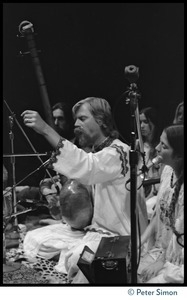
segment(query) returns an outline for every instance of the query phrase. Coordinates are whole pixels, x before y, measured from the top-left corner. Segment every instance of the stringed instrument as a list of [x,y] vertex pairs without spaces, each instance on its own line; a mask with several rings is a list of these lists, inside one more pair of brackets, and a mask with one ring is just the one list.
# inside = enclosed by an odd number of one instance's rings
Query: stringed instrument
[[33,25],[31,22],[27,21],[22,21],[19,26],[19,31],[21,35],[21,37],[26,37],[30,54],[31,54],[32,61],[34,66],[37,79],[39,86],[41,96],[45,115],[46,121],[53,129],[54,127],[54,123],[52,114],[51,107],[47,90],[46,85],[41,66],[34,38],[34,30]]

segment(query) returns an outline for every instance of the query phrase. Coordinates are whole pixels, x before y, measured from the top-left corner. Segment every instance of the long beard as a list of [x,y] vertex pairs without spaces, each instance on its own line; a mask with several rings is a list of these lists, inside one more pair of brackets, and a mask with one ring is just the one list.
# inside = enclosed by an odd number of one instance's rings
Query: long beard
[[81,130],[77,128],[74,131],[75,136],[77,141],[78,141],[79,146],[82,148],[88,147],[88,146],[92,145],[92,142],[90,136],[86,134],[86,133]]

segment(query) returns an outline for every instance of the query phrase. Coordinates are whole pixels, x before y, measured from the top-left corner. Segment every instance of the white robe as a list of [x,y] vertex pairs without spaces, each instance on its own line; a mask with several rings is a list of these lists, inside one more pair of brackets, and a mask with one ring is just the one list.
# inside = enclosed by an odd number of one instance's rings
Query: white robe
[[[125,184],[130,175],[129,154],[130,147],[117,139],[115,139],[109,147],[105,147],[100,151],[96,153],[87,153],[67,140],[63,140],[59,146],[62,146],[56,152],[56,162],[54,158],[53,167],[55,171],[70,178],[79,180],[82,183],[86,185],[92,185],[94,194],[94,214],[92,222],[92,225],[104,228],[120,235],[129,235],[130,233],[131,216],[130,209],[130,192],[126,189]],[[140,220],[141,232],[143,232],[147,225],[147,212],[142,189],[137,191],[137,204]],[[139,181],[136,186],[139,186]]]
[[[184,257],[183,248],[177,243],[177,239],[175,234],[171,228],[168,213],[168,209],[171,202],[172,197],[174,190],[170,185],[171,177],[173,170],[170,166],[165,166],[162,173],[161,179],[161,183],[157,197],[158,197],[155,210],[156,212],[156,226],[155,230],[153,234],[148,241],[140,262],[138,272],[141,278],[141,274],[144,268],[158,260],[165,252],[165,262],[162,269],[158,273],[156,277],[150,279],[145,283],[183,283],[184,277]],[[184,183],[181,187],[179,193],[178,200],[175,206],[175,226],[176,230],[180,233],[184,233]],[[184,237],[182,237],[182,245],[184,242]]]
[[[62,139],[59,144],[52,159],[52,165],[55,171],[70,178],[79,180],[83,184],[93,186],[94,210],[94,214],[91,225],[87,227],[85,231],[77,231],[71,232],[71,228],[65,227],[63,224],[51,225],[28,232],[24,242],[24,249],[27,257],[32,258],[37,255],[48,258],[61,252],[60,258],[56,267],[59,272],[69,272],[69,277],[75,276],[78,271],[77,261],[85,245],[89,246],[95,253],[102,236],[117,235],[130,235],[131,223],[130,200],[130,193],[126,188],[125,184],[128,179],[130,174],[129,155],[129,146],[116,139],[107,147],[96,153],[88,153],[78,148],[73,144],[67,140]],[[140,228],[142,233],[147,225],[147,215],[146,206],[143,196],[143,190],[139,189],[137,195],[137,211],[139,216]],[[140,183],[138,181],[137,188]]]

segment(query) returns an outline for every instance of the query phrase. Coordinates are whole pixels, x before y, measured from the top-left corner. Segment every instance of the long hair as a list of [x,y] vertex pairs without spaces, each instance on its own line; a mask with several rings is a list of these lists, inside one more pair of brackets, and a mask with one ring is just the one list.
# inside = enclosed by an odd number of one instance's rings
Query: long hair
[[184,233],[180,233],[178,232],[175,227],[175,218],[173,218],[173,215],[175,215],[175,210],[176,204],[178,200],[180,190],[182,185],[184,181],[184,126],[182,125],[175,124],[165,128],[164,131],[166,133],[167,139],[169,144],[173,150],[173,156],[176,156],[178,160],[177,162],[177,166],[179,175],[178,179],[176,182],[169,209],[169,215],[172,231],[176,234],[177,238],[177,242],[183,247],[181,243],[179,241],[180,236]]
[[167,126],[164,130],[165,134],[166,132],[167,139],[169,144],[173,150],[173,156],[176,156],[178,159],[178,163],[177,165],[179,174],[183,177],[184,167],[184,125],[174,124],[173,125]]
[[115,127],[111,112],[111,108],[109,104],[105,99],[101,98],[91,97],[89,97],[82,100],[81,100],[74,105],[72,109],[74,119],[76,117],[76,113],[80,107],[81,106],[86,103],[88,103],[89,110],[90,112],[93,116],[96,122],[100,125],[101,129],[105,136],[109,136],[113,138],[117,138],[119,135],[118,131],[115,128]]
[[184,123],[181,123],[182,121],[179,123],[178,120],[178,113],[180,108],[184,106],[184,102],[180,102],[177,106],[175,112],[174,121],[173,119],[173,124],[182,124]]
[[[151,147],[150,154],[150,158],[152,158],[156,156],[157,154],[156,149],[155,149],[159,142],[160,132],[160,127],[158,121],[158,113],[156,109],[152,107],[148,107],[141,109],[139,114],[144,114],[150,127],[152,132],[151,133],[151,138],[150,143]],[[145,142],[144,137],[142,137],[143,141],[144,142]],[[152,125],[153,123],[154,127],[152,129]]]
[[71,109],[67,103],[65,102],[59,102],[55,103],[52,107],[52,111],[59,109],[63,111],[64,113],[64,117],[65,115],[66,122],[72,122],[72,116]]
[[66,123],[66,129],[63,133],[63,137],[64,137],[70,140],[74,137],[73,130],[73,120],[71,108],[66,102],[56,102],[52,107],[52,113],[55,110],[59,109],[63,111]]

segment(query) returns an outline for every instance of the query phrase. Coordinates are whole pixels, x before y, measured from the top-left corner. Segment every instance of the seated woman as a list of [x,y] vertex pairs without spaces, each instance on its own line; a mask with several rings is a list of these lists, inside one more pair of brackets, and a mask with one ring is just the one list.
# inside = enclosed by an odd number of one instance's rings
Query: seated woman
[[156,148],[164,163],[166,165],[163,170],[161,178],[161,183],[157,197],[157,202],[154,215],[149,225],[146,229],[141,238],[141,244],[145,245],[143,254],[140,261],[140,265],[138,271],[140,282],[153,283],[183,283],[184,277],[184,254],[183,250],[184,244],[184,179],[183,175],[184,171],[184,133],[183,125],[171,125],[163,130],[159,144]]
[[[157,111],[152,107],[146,107],[140,111],[140,126],[145,156],[143,161],[143,157],[139,155],[138,168],[140,171],[143,166],[143,162],[144,162],[146,167],[152,164],[152,160],[157,156],[157,152],[155,148],[159,141],[159,134],[158,115]],[[151,218],[152,213],[152,209],[156,201],[156,197],[159,186],[159,182],[154,184],[145,184],[144,187],[145,198],[148,212],[148,217]],[[163,167],[162,165],[154,164],[147,171],[141,175],[143,180],[146,179],[158,179],[160,178]],[[137,140],[137,149],[139,149],[139,143]]]

